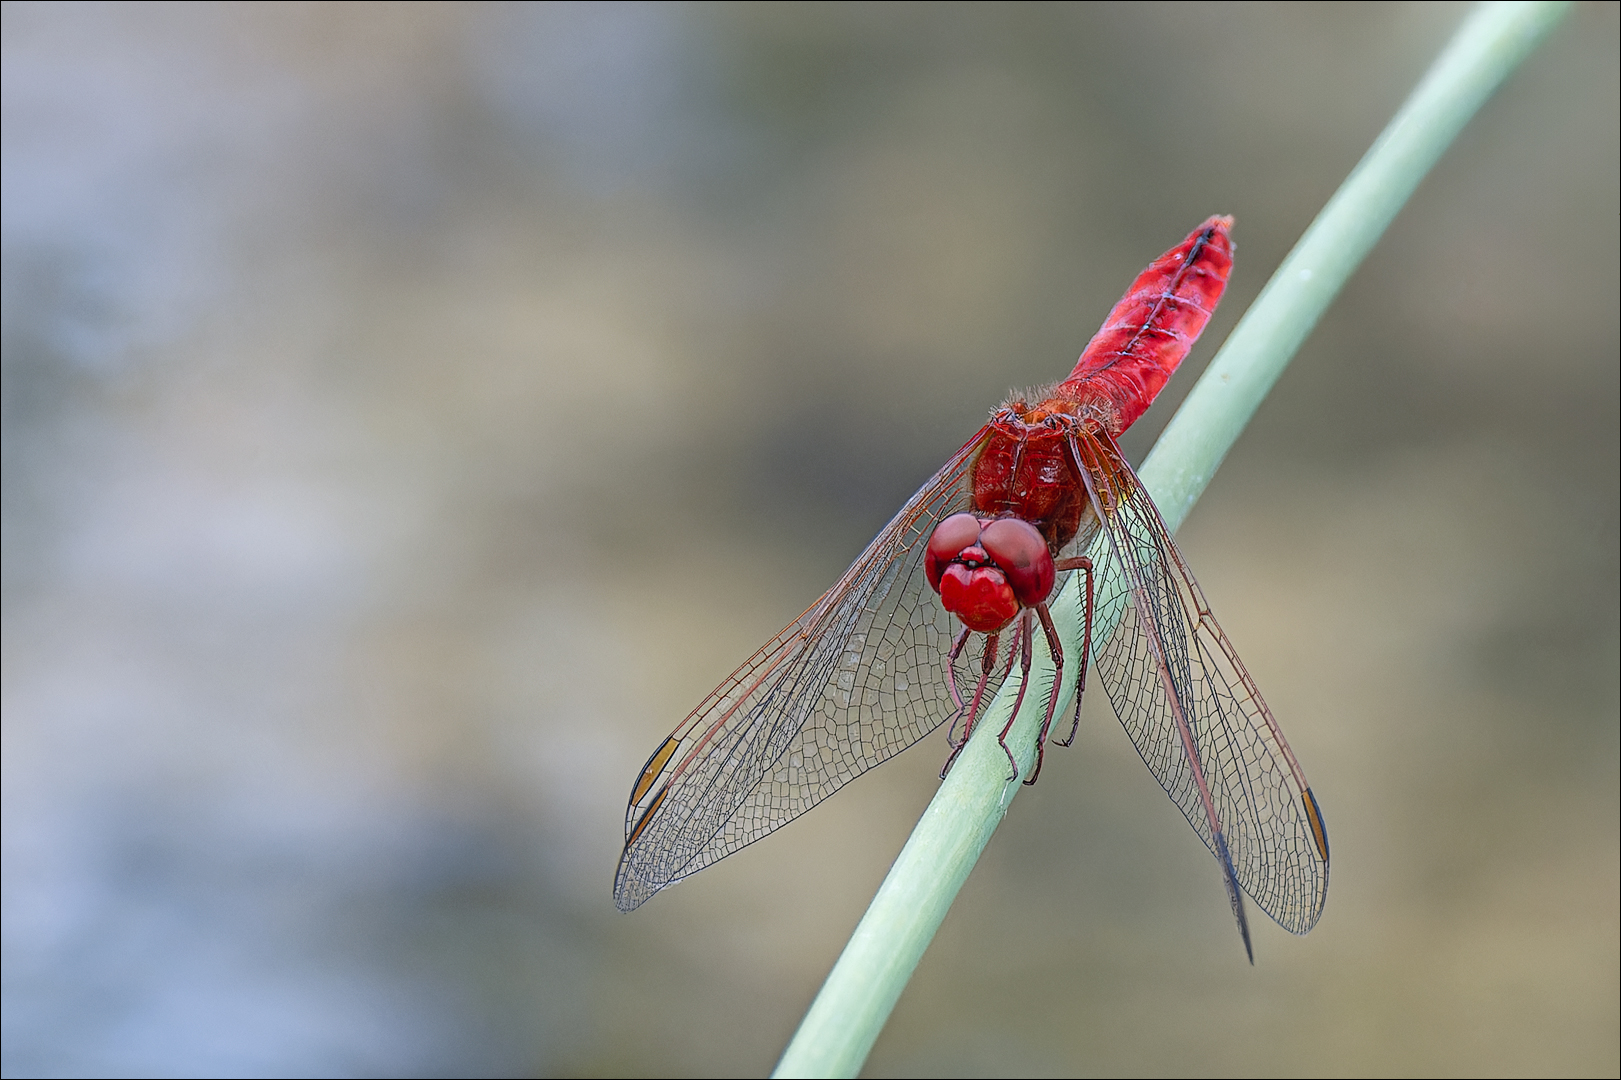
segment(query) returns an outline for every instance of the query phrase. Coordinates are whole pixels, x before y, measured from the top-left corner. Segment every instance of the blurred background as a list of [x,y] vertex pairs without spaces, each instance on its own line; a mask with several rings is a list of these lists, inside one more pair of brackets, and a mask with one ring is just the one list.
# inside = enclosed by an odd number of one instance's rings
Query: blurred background
[[[1126,441],[1139,460],[1217,345],[1467,12],[1462,5],[5,4],[3,17],[4,583],[4,1070],[7,1075],[757,1075],[767,1073],[933,790],[946,743],[936,735],[782,832],[621,917],[609,895],[630,782],[655,744],[751,650],[811,602],[1010,388],[1059,379],[1134,274],[1210,213],[1235,213],[1238,259],[1227,301],[1182,374]],[[1255,968],[1245,963],[1211,859],[1142,766],[1100,694],[1090,696],[1079,739],[1011,809],[872,1053],[868,1075],[1613,1075],[1618,1067],[1617,6],[1581,6],[1466,129],[1309,340],[1181,532],[1186,555],[1309,771],[1334,836],[1334,879],[1322,923],[1299,940],[1258,916]]]

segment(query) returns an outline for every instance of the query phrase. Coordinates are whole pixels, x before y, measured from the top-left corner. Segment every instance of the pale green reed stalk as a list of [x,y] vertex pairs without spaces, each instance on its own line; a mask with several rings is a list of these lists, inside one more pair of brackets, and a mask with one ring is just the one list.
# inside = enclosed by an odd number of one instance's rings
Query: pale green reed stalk
[[[1468,119],[1564,15],[1569,3],[1485,3],[1471,13],[1390,124],[1303,235],[1210,364],[1138,472],[1172,530],[1184,520],[1242,430],[1325,309]],[[1009,678],[915,829],[773,1073],[778,1077],[854,1077],[860,1068],[950,904],[1021,785],[1009,785],[1007,759],[995,739],[1011,710],[1019,679]],[[1032,694],[1008,740],[1026,776],[1034,760],[1034,740],[1043,704]],[[1075,574],[1052,607],[1067,656],[1075,656],[1081,635]],[[1072,707],[1073,682],[1066,679],[1057,708],[1060,718]],[[1050,660],[1038,654],[1033,686],[1051,678]]]

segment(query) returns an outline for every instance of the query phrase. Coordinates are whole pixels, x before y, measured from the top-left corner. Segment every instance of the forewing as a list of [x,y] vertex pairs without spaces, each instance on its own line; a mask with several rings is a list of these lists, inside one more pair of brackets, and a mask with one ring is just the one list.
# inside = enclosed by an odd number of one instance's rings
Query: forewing
[[854,778],[917,741],[956,713],[946,674],[952,623],[929,587],[922,568],[927,541],[937,521],[968,506],[967,466],[986,435],[983,428],[909,501],[830,590],[818,602],[764,646],[696,708],[649,759],[632,792],[626,820],[627,843],[616,874],[615,895],[620,910],[632,910],[658,890],[759,839],[808,810]]
[[1255,685],[1216,620],[1146,490],[1109,439],[1082,444],[1081,457],[1092,456],[1091,485],[1104,528],[1092,546],[1098,568],[1096,628],[1102,641],[1092,660],[1119,718],[1146,764],[1211,851],[1218,854],[1213,829],[1176,715],[1185,715],[1216,821],[1226,838],[1237,880],[1254,901],[1283,927],[1300,935],[1310,930],[1322,913],[1328,882],[1327,834],[1303,773]]

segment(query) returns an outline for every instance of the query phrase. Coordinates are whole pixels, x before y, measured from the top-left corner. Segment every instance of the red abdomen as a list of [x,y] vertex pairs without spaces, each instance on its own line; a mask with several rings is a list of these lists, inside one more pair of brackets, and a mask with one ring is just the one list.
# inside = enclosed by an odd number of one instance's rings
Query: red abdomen
[[1070,376],[1053,390],[1053,398],[1114,411],[1105,423],[1116,437],[1142,415],[1182,361],[1209,320],[1224,291],[1232,263],[1231,216],[1214,216],[1140,274],[1083,352]]
[[1016,516],[1037,527],[1055,553],[1074,539],[1089,505],[1085,489],[1066,445],[1077,427],[1119,435],[1145,412],[1202,332],[1223,293],[1232,264],[1231,217],[1216,216],[1206,222],[1141,273],[1080,356],[1073,373],[1034,405],[1020,397],[1006,402],[992,418],[990,434],[971,466],[972,512],[983,517]]

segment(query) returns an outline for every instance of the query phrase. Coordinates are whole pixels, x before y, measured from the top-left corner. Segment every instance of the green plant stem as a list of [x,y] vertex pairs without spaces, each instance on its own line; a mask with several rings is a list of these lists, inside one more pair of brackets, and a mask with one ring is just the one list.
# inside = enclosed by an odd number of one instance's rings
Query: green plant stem
[[[1330,302],[1467,120],[1564,15],[1569,3],[1490,3],[1472,12],[1389,125],[1303,235],[1223,345],[1138,472],[1172,530],[1180,525],[1261,402]],[[1021,786],[1009,783],[1010,765],[996,738],[1015,705],[1017,673],[1003,686],[910,837],[777,1066],[775,1077],[855,1077],[953,899]],[[1008,740],[1024,777],[1033,766],[1042,695],[1031,693]],[[1066,657],[1077,655],[1080,632],[1076,582],[1072,580],[1052,605]],[[1039,650],[1031,685],[1047,686],[1052,664]],[[1065,678],[1056,710],[1061,718],[1072,708],[1073,682]]]

